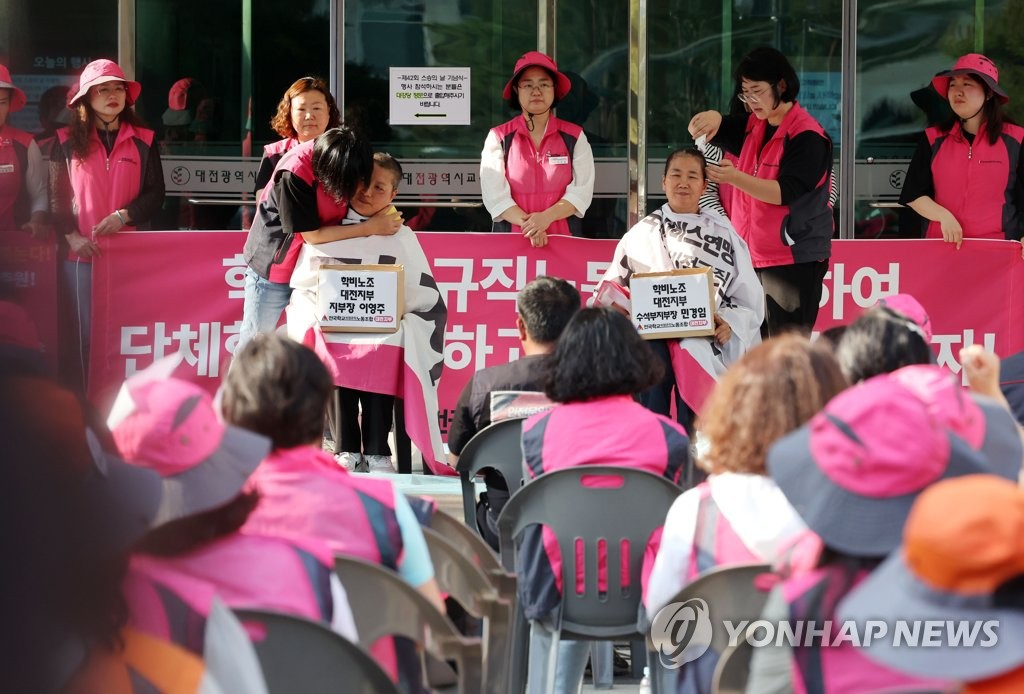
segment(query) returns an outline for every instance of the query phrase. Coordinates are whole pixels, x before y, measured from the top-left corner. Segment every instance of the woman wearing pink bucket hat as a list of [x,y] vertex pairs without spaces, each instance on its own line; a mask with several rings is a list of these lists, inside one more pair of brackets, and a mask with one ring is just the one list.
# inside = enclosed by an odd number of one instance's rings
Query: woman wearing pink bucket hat
[[480,177],[483,201],[494,221],[493,230],[520,233],[536,247],[545,246],[549,235],[579,235],[579,223],[592,201],[594,180],[593,154],[587,138],[580,127],[552,115],[551,109],[570,92],[571,83],[548,55],[531,50],[520,57],[502,95],[510,107],[522,113],[488,133],[481,155]]
[[910,164],[899,202],[910,207],[927,221],[924,237],[942,239],[959,247],[964,239],[977,238],[1020,240],[1024,231],[1022,204],[1024,200],[1024,159],[1020,155],[1024,129],[1008,120],[1002,111],[1009,98],[999,84],[998,67],[984,55],[973,53],[959,57],[952,69],[939,72],[931,81],[932,87],[948,101],[955,117],[948,122],[927,128]]
[[68,105],[73,114],[69,126],[57,131],[58,144],[50,160],[55,174],[51,196],[56,225],[68,244],[68,256],[63,269],[64,290],[72,312],[79,366],[84,373],[88,361],[91,306],[91,260],[101,254],[104,238],[122,231],[132,231],[150,220],[161,208],[164,197],[163,172],[153,131],[145,127],[131,108],[141,94],[141,84],[126,78],[120,67],[113,61],[101,58],[86,65],[77,83],[69,92]]
[[50,228],[48,221],[47,173],[40,150],[30,134],[6,124],[8,115],[23,108],[27,101],[25,93],[13,84],[9,69],[0,64],[0,232],[22,228],[37,238],[43,238],[49,234]]

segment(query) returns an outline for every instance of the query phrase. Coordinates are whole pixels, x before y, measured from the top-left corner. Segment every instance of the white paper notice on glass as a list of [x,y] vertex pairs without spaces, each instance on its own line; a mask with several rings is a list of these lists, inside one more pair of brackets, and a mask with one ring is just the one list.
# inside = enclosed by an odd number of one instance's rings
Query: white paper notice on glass
[[641,273],[633,275],[630,281],[632,311],[631,318],[641,336],[645,339],[678,338],[714,335],[714,282],[711,268],[705,267],[658,273]]
[[389,125],[470,125],[470,68],[390,67],[390,112]]
[[324,332],[346,332],[385,333],[396,332],[400,326],[403,313],[404,266],[398,265],[325,265],[318,268],[317,307],[318,324]]

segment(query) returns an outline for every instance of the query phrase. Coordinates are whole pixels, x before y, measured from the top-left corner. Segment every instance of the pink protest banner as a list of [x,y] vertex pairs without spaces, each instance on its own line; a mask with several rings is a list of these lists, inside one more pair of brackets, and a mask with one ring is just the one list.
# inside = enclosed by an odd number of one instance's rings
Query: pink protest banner
[[[93,401],[102,409],[107,407],[125,375],[145,367],[161,355],[181,350],[196,379],[214,389],[228,364],[241,317],[244,264],[240,254],[245,232],[186,231],[124,234],[95,262],[93,334],[90,382]],[[976,342],[1003,356],[1024,349],[1024,328],[1020,323],[1024,268],[1020,243],[1000,241],[967,241],[959,251],[940,241],[835,241],[831,269],[826,279],[817,330],[849,322],[884,296],[903,292],[915,295],[930,313],[935,331],[933,342],[940,364],[959,373],[958,350]],[[540,273],[566,278],[588,297],[612,257],[615,241],[554,237],[546,248],[534,249],[512,234],[420,233],[419,237],[448,308],[444,371],[439,385],[437,417],[446,435],[458,396],[474,370],[519,358],[520,347],[514,325],[516,292]]]
[[25,310],[35,330],[35,337],[42,349],[46,366],[56,374],[58,353],[57,248],[55,240],[36,240],[20,230],[0,232],[0,283],[10,289],[11,300]]

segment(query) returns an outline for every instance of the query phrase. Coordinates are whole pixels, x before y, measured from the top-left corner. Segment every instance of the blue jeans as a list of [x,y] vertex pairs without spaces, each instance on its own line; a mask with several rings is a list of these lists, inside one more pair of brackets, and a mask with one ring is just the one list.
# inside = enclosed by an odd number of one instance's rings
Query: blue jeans
[[[558,646],[554,694],[574,694],[580,690],[588,658],[592,660],[592,668],[596,688],[611,688],[614,656],[612,641],[597,642],[566,640],[560,640]],[[531,629],[528,664],[528,675],[527,694],[547,694],[546,680],[553,634],[549,623],[545,620],[531,621]]]
[[273,282],[260,276],[250,268],[245,270],[243,316],[235,353],[239,353],[244,346],[256,335],[270,333],[276,330],[280,318],[289,301],[292,290],[288,284]]

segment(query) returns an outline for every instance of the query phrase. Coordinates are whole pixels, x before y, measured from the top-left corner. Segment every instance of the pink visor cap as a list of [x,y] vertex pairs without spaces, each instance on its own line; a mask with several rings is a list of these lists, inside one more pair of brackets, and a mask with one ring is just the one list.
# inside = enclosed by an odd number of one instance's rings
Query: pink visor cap
[[952,69],[939,72],[932,80],[932,86],[943,98],[947,98],[949,81],[952,76],[964,74],[974,74],[987,84],[990,89],[996,94],[999,101],[1004,104],[1009,101],[1008,95],[998,84],[998,69],[992,60],[981,54],[971,53],[958,58]]
[[4,65],[0,65],[0,89],[7,89],[11,91],[9,111],[12,113],[21,110],[27,104],[27,98],[25,92],[14,85],[12,81],[9,69]]
[[980,453],[991,472],[1005,478],[1015,480],[1024,460],[1024,449],[1013,415],[993,399],[977,395],[962,387],[955,376],[935,365],[912,365],[893,372],[891,377],[913,392],[928,408],[932,416],[938,419],[951,431]]
[[571,89],[571,83],[568,77],[559,71],[554,60],[545,54],[538,51],[529,51],[520,57],[516,62],[512,77],[505,86],[502,93],[503,100],[511,98],[513,92],[513,88],[524,70],[534,66],[544,68],[553,74],[555,81],[555,96],[557,100],[563,99]]
[[902,315],[909,319],[921,331],[926,343],[930,344],[933,336],[932,324],[928,313],[916,298],[909,294],[898,294],[882,298],[878,304]]
[[918,494],[931,483],[946,477],[995,472],[986,464],[983,456],[949,428],[915,392],[888,373],[869,379],[837,395],[807,424],[774,443],[767,456],[767,470],[810,529],[820,536],[826,545],[849,555],[869,557],[885,556],[899,545],[903,525]]
[[120,81],[125,83],[127,92],[126,104],[130,106],[134,104],[141,93],[141,83],[128,80],[119,66],[113,61],[106,59],[98,59],[87,64],[80,76],[78,83],[69,90],[68,107],[73,107],[80,99],[86,95],[91,87],[111,81]]
[[270,451],[271,445],[268,439],[252,432],[222,423],[216,414],[211,396],[196,384],[175,377],[160,378],[153,375],[170,372],[178,360],[177,356],[166,359],[131,377],[123,385],[107,421],[120,453],[129,463],[155,471],[162,478],[163,500],[153,523],[154,527],[175,519],[187,517],[222,506],[237,496],[251,474]]

